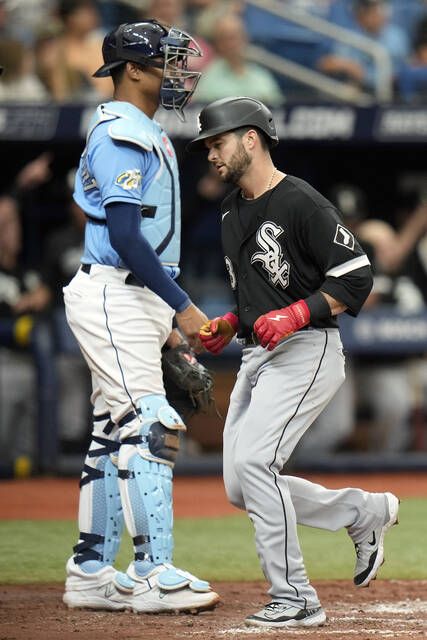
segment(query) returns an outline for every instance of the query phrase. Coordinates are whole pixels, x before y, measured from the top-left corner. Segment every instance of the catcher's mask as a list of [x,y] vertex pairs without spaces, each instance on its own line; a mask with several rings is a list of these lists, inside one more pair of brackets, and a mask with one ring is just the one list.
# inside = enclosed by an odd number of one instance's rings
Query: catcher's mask
[[155,20],[147,20],[143,22],[122,24],[105,36],[102,49],[104,64],[94,73],[94,77],[102,77],[110,75],[112,69],[128,61],[134,62],[144,66],[150,66],[163,69],[163,76],[160,94],[161,105],[166,109],[173,109],[180,119],[184,120],[183,109],[194,92],[201,74],[194,71],[188,70],[188,57],[202,57],[201,49],[191,36],[178,28],[165,26]]
[[201,151],[205,149],[204,143],[206,139],[247,125],[260,129],[267,137],[270,147],[276,146],[279,142],[273,117],[269,109],[261,101],[248,97],[231,97],[217,100],[209,104],[200,112],[198,120],[199,124],[199,135],[187,145],[187,151]]

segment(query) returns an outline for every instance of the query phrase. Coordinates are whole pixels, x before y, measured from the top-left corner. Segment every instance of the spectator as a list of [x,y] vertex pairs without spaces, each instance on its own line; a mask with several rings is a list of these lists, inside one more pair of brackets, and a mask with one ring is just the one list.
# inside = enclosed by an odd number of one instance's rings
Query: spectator
[[188,0],[186,8],[187,19],[191,22],[191,27],[199,38],[201,36],[210,42],[214,33],[219,19],[228,14],[240,15],[243,10],[243,3],[239,0]]
[[[354,0],[354,23],[351,28],[357,34],[363,35],[369,38],[374,42],[383,46],[390,56],[393,64],[394,75],[397,75],[403,62],[408,55],[409,47],[407,35],[399,26],[391,24],[386,0]],[[373,91],[377,85],[379,71],[374,62],[373,58],[366,53],[344,43],[336,42],[329,46],[327,52],[318,59],[318,68],[325,73],[348,82],[361,89]]]
[[84,244],[84,233],[86,218],[83,211],[71,200],[71,190],[68,208],[68,220],[66,225],[51,234],[47,241],[44,256],[43,274],[52,292],[52,319],[58,370],[58,421],[59,435],[62,447],[65,452],[83,452],[87,446],[86,440],[89,435],[89,418],[92,412],[88,402],[90,391],[90,380],[86,366],[77,343],[66,321],[62,290],[71,280],[79,266]]
[[93,92],[92,85],[81,71],[70,67],[66,59],[62,34],[62,28],[56,22],[52,22],[38,32],[35,40],[34,51],[36,72],[44,87],[49,94],[50,98],[59,103],[75,100],[81,100],[89,97]]
[[[1,367],[0,402],[0,464],[3,468],[10,465],[19,464],[22,459],[29,461],[35,457],[35,418],[34,407],[37,406],[34,362],[30,357],[32,352],[37,358],[40,353],[40,345],[35,344],[36,336],[36,319],[48,306],[50,299],[49,289],[44,285],[38,272],[24,268],[19,261],[21,249],[21,229],[17,202],[9,196],[1,196],[0,201],[0,363]],[[55,434],[50,434],[53,439]]]
[[33,71],[33,57],[31,51],[27,49],[20,41],[4,38],[0,39],[0,65],[5,68],[0,80],[0,102],[44,102],[48,100],[48,95],[42,84]]
[[213,42],[217,57],[206,70],[202,76],[195,94],[195,99],[205,102],[236,95],[246,95],[263,101],[270,106],[278,106],[284,101],[278,84],[270,72],[256,64],[246,61],[246,55],[247,37],[242,20],[236,14],[226,14],[217,21],[213,37]]
[[34,40],[34,33],[43,25],[49,21],[52,11],[56,4],[56,0],[0,0],[0,38],[5,37],[15,39],[23,43],[27,47],[32,47]]
[[66,62],[69,68],[83,75],[96,93],[108,97],[112,96],[113,89],[110,77],[96,80],[92,77],[94,72],[102,63],[102,35],[98,30],[100,19],[94,0],[59,0],[58,13],[63,24],[64,30],[62,37]]
[[144,4],[144,8],[140,13],[140,19],[147,19],[154,18],[163,24],[174,25],[185,29],[185,21],[183,0],[150,0]]
[[188,248],[183,258],[182,271],[186,276],[182,276],[188,290],[193,293],[200,304],[210,305],[214,299],[225,298],[228,303],[229,294],[228,290],[224,285],[224,279],[226,275],[224,260],[218,249],[221,238],[221,230],[218,220],[220,205],[227,192],[228,188],[219,177],[217,172],[210,166],[207,170],[186,192],[183,202],[182,244]]
[[[346,380],[330,404],[328,409],[320,415],[314,427],[304,438],[299,449],[299,455],[307,458],[315,453],[331,453],[352,438],[357,440],[356,419],[359,414],[367,416],[368,429],[361,447],[372,451],[393,453],[406,450],[411,444],[411,426],[410,421],[413,400],[412,396],[409,365],[415,360],[411,357],[401,356],[380,357],[376,353],[371,356],[353,356],[349,364]],[[387,223],[373,218],[360,223],[357,228],[358,239],[363,243],[367,243],[373,248],[374,286],[364,308],[367,310],[386,305],[402,313],[416,313],[424,308],[423,295],[410,278],[396,271],[396,255],[401,255],[402,237]]]
[[413,55],[403,67],[398,76],[398,86],[400,97],[407,102],[425,102],[427,98],[427,14],[417,25],[414,41],[413,50]]
[[[184,4],[183,0],[150,0],[144,9],[141,13],[141,18],[154,18],[163,24],[172,24],[188,31],[187,15],[184,11]],[[213,50],[209,43],[202,37],[198,35],[196,39],[201,49],[203,55],[200,57],[195,57],[189,61],[189,68],[194,71],[200,71],[206,67],[212,60],[214,56]]]

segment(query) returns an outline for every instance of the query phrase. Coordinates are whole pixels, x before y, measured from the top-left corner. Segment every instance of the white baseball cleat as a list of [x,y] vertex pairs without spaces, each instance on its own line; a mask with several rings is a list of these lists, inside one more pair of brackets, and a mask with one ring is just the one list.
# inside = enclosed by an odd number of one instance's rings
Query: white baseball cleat
[[110,565],[106,566],[94,573],[85,573],[71,557],[66,564],[67,576],[63,601],[69,608],[83,608],[118,611],[132,608],[132,600],[135,584],[125,573],[118,572]]
[[219,595],[212,590],[208,582],[200,580],[188,572],[177,569],[169,564],[158,565],[143,577],[136,572],[134,564],[130,563],[126,574],[135,582],[135,587],[132,602],[133,612],[140,613],[185,612],[196,613],[207,610],[213,609],[220,600]]
[[326,615],[322,607],[302,609],[279,602],[272,602],[266,605],[263,609],[256,613],[247,617],[245,621],[246,626],[250,626],[270,628],[295,627],[318,627],[323,625],[326,620]]
[[365,539],[359,543],[355,543],[356,554],[357,556],[354,575],[354,584],[358,587],[368,587],[371,581],[375,580],[379,569],[384,561],[384,539],[385,535],[390,528],[398,522],[399,499],[391,493],[385,493],[385,512],[383,525],[368,531]]

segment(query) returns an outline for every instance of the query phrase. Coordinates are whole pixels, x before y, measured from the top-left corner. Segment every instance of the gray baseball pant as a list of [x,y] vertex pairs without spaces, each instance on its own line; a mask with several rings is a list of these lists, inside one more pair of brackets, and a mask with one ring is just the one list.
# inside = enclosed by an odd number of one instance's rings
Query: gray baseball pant
[[225,488],[231,503],[247,512],[254,526],[256,547],[264,574],[271,586],[269,592],[273,600],[302,608],[320,606],[317,594],[307,576],[297,534],[297,523],[335,531],[346,526],[354,542],[358,542],[368,524],[377,524],[376,511],[382,514],[383,496],[353,488],[330,490],[303,479],[281,474],[296,444],[333,396],[345,378],[344,367],[345,361],[338,329],[310,329],[295,333],[270,352],[261,347],[248,347],[243,350],[241,365],[232,394],[224,431],[223,468]]

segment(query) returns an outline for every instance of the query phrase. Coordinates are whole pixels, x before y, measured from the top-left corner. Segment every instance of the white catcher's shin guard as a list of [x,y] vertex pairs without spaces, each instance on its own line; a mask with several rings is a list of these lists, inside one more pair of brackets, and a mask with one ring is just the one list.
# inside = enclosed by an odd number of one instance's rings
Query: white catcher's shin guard
[[121,445],[119,455],[119,484],[126,524],[133,539],[135,550],[135,560],[143,562],[145,570],[148,566],[171,562],[173,547],[172,529],[173,525],[172,500],[172,471],[179,445],[179,430],[186,429],[179,415],[168,403],[164,396],[154,395],[142,398],[139,402],[139,415],[131,414],[127,416],[119,423]]

